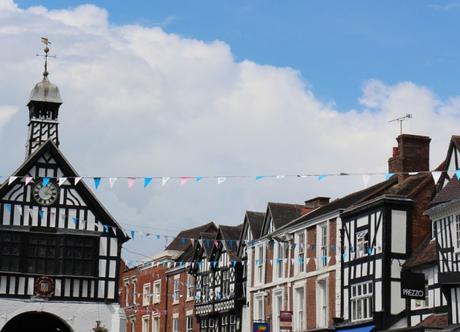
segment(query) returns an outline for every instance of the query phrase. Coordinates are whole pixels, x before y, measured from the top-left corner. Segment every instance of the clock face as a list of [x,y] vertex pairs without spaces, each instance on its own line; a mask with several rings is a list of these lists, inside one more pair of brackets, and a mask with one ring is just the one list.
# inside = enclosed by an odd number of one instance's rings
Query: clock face
[[49,182],[46,187],[42,185],[44,184],[40,182],[34,185],[32,194],[34,199],[38,204],[46,206],[49,206],[56,202],[56,201],[58,197],[58,190],[57,186],[53,183]]

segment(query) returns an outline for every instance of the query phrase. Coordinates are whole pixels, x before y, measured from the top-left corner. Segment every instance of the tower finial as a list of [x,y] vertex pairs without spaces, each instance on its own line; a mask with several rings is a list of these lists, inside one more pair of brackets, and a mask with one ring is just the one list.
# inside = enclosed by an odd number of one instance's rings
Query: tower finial
[[44,55],[41,55],[37,54],[37,56],[43,56],[45,59],[44,70],[44,74],[43,72],[44,79],[47,79],[49,73],[48,72],[48,57],[55,57],[48,54],[49,53],[49,49],[48,45],[52,44],[51,43],[48,39],[47,37],[41,37],[41,41],[45,46],[44,50]]

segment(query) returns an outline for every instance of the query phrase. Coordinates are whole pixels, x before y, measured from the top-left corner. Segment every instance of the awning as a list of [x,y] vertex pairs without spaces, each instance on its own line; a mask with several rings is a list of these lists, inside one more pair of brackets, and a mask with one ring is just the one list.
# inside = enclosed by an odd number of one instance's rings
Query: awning
[[353,327],[342,329],[337,329],[337,331],[344,332],[370,332],[374,330],[375,329],[375,325],[369,325],[365,326]]

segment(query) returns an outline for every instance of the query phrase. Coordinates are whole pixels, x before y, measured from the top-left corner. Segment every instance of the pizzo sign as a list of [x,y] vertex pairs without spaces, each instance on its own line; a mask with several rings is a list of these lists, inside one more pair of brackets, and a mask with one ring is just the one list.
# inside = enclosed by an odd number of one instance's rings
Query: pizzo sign
[[422,273],[415,273],[407,271],[403,271],[401,274],[401,297],[411,299],[426,299],[426,294],[425,275]]

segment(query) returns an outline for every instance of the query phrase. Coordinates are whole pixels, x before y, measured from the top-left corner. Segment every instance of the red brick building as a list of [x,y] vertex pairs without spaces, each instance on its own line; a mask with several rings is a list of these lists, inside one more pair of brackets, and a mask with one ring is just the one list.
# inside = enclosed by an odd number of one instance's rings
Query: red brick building
[[217,228],[212,222],[198,227],[182,231],[176,237],[163,251],[138,266],[125,270],[122,274],[120,289],[120,303],[125,312],[127,320],[127,332],[190,332],[200,331],[194,316],[194,283],[188,273],[189,268],[194,249],[193,244],[201,232],[216,232]]

